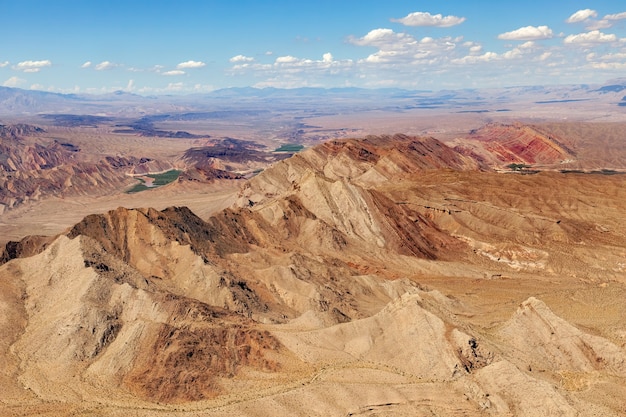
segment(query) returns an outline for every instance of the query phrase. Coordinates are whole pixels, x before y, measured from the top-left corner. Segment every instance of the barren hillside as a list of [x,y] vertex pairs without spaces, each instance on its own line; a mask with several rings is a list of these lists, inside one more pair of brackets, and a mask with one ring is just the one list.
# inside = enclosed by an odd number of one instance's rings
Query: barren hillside
[[233,206],[202,218],[184,207],[125,209],[90,215],[56,238],[30,238],[7,246],[0,271],[0,364],[0,413],[17,416],[38,415],[267,415],[402,415],[619,416],[626,412],[626,305],[626,235],[623,228],[626,176],[596,173],[498,172],[491,167],[505,152],[525,163],[553,163],[575,152],[563,140],[516,126],[483,151],[487,157],[451,147],[431,137],[382,136],[326,142],[275,164],[244,184]]

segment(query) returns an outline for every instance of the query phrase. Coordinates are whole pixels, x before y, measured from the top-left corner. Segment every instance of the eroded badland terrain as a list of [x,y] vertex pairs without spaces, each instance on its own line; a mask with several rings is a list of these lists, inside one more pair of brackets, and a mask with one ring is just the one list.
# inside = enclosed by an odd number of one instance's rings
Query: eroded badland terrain
[[270,100],[264,96],[244,100],[238,90],[220,94],[236,94],[239,104],[225,110],[186,107],[186,103],[146,104],[139,98],[122,97],[125,106],[118,114],[86,102],[82,114],[55,95],[53,103],[19,91],[4,101],[0,139],[0,416],[138,416],[305,415],[328,416],[617,416],[626,415],[626,122],[620,94],[626,86],[530,91],[464,92],[452,98],[394,94],[373,107],[370,96],[349,103],[324,96],[325,110],[292,96]]

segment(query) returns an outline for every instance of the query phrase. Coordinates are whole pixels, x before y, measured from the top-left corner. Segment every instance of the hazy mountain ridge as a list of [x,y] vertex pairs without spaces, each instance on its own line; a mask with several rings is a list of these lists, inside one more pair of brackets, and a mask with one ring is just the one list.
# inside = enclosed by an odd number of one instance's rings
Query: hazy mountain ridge
[[58,114],[69,113],[99,115],[148,115],[174,111],[178,113],[212,110],[217,103],[221,111],[227,107],[257,104],[256,110],[288,104],[311,105],[311,99],[317,103],[348,108],[358,103],[361,110],[365,108],[373,109],[394,106],[401,108],[454,108],[505,105],[509,102],[551,103],[581,100],[611,101],[617,106],[624,94],[618,95],[625,88],[623,79],[608,80],[605,85],[583,85],[531,86],[478,89],[444,90],[439,91],[386,88],[375,89],[353,88],[296,88],[292,89],[239,87],[221,89],[202,94],[145,96],[122,91],[102,95],[86,94],[65,94],[6,87],[0,87],[0,115],[7,116],[25,114],[50,113]]

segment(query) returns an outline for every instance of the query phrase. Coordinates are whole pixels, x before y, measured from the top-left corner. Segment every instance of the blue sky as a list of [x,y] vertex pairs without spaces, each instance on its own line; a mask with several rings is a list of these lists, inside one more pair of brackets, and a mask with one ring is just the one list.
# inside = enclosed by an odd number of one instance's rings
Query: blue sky
[[619,0],[468,1],[322,0],[307,2],[286,1],[140,0],[0,0],[0,85],[67,93],[103,93],[120,90],[141,94],[184,94],[210,91],[218,88],[247,86],[288,88],[303,87],[391,87],[434,90],[546,84],[601,83],[608,79],[626,76],[626,2]]

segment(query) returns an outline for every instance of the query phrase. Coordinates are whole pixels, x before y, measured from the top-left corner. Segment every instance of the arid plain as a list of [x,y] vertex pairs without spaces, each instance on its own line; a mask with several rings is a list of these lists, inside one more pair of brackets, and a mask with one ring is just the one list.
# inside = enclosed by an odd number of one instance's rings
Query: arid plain
[[[588,91],[544,90],[540,99],[525,91],[481,92],[481,103],[452,102],[437,108],[417,108],[389,99],[376,106],[333,104],[312,109],[290,98],[280,107],[261,110],[257,100],[227,112],[178,110],[153,118],[45,113],[3,115],[0,241],[5,247],[0,270],[0,414],[15,416],[45,415],[176,416],[209,415],[399,415],[619,416],[626,414],[626,136],[626,122],[618,88]],[[166,185],[129,193],[141,180],[175,170],[179,175]]]

